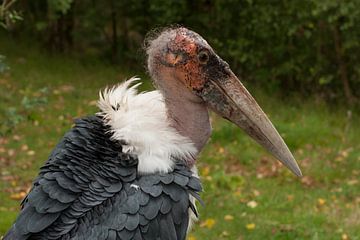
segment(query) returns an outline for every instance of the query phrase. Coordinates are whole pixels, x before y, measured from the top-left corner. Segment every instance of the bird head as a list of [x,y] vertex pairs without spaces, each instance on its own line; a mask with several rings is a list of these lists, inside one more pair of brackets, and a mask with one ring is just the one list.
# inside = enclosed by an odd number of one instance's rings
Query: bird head
[[266,115],[238,78],[232,71],[227,63],[219,57],[207,42],[198,34],[183,27],[164,30],[150,41],[147,48],[148,60],[148,68],[151,75],[156,79],[166,79],[166,81],[175,81],[185,86],[197,100],[204,102],[211,110],[230,121],[242,129],[257,142],[271,153],[296,175],[301,176],[301,172],[293,156],[282,138]]

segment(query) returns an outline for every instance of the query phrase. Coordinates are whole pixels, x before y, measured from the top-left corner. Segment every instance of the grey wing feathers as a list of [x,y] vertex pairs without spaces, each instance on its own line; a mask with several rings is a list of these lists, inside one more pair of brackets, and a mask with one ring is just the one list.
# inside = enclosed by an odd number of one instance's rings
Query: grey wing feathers
[[27,197],[22,201],[22,209],[16,221],[3,240],[16,239],[163,239],[185,239],[189,218],[189,208],[197,214],[195,208],[189,200],[189,193],[198,199],[201,188],[200,179],[193,177],[190,170],[182,164],[176,165],[173,172],[165,174],[157,174],[141,176],[137,176],[137,156],[121,153],[121,144],[111,141],[108,129],[104,126],[101,118],[93,116],[76,121],[75,127],[67,133],[51,154],[48,161],[41,169],[40,173]]

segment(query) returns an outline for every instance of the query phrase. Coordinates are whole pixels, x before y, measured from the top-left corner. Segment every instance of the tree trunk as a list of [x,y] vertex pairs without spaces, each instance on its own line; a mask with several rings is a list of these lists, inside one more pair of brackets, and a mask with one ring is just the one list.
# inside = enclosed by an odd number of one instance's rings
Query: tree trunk
[[353,104],[355,99],[352,93],[351,88],[349,83],[347,66],[343,54],[342,42],[340,29],[339,28],[339,24],[336,24],[333,28],[333,32],[335,48],[337,63],[339,67],[338,71],[339,71],[340,78],[342,82],[345,95],[346,98],[349,105]]
[[69,51],[73,49],[74,42],[73,39],[74,22],[75,8],[75,2],[77,1],[73,1],[70,8],[66,14],[65,19],[64,36],[66,43],[66,47],[67,51]]
[[111,17],[112,33],[112,37],[111,52],[112,62],[115,63],[117,62],[118,44],[117,27],[117,15],[116,8],[114,0],[110,0],[111,10]]

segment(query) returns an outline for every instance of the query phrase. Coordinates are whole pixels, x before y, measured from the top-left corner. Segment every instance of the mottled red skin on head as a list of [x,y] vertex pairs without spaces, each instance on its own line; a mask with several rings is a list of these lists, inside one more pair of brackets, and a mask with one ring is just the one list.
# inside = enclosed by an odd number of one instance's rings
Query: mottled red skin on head
[[[205,79],[201,71],[201,67],[199,62],[197,58],[198,47],[199,43],[199,37],[192,32],[184,28],[180,28],[177,32],[174,40],[168,45],[169,51],[168,55],[173,55],[173,56],[167,56],[166,59],[171,61],[169,63],[173,65],[177,70],[177,74],[179,78],[186,86],[192,90],[201,90],[205,83]],[[182,60],[183,60],[181,56],[173,57],[175,56],[171,53],[175,53],[178,52],[185,52],[187,56],[187,60],[182,64],[175,65]]]

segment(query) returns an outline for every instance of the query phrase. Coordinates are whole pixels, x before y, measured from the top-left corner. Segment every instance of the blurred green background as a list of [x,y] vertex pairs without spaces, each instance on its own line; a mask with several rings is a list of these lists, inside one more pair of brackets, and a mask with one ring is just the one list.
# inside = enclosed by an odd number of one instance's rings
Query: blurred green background
[[52,149],[66,131],[70,130],[74,118],[92,114],[97,111],[96,104],[99,89],[136,75],[143,78],[142,90],[153,89],[145,69],[145,56],[142,45],[147,33],[153,29],[180,24],[201,34],[238,75],[266,112],[288,144],[303,171],[304,178],[298,179],[236,127],[214,115],[212,119],[214,130],[209,144],[198,159],[198,166],[203,182],[205,207],[199,206],[200,218],[188,239],[335,239],[348,240],[360,239],[360,74],[360,0],[325,0],[283,1],[228,0],[170,1],[161,0],[101,1],[47,0],[30,1],[21,0],[0,0],[0,232],[1,237],[11,225],[19,210],[19,204]]

